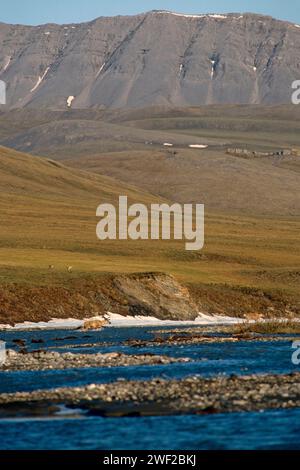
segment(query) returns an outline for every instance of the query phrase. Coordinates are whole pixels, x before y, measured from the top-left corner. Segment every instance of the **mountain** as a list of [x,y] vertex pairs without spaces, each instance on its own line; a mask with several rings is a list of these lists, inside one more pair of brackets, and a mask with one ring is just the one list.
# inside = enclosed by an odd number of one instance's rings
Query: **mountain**
[[29,26],[0,24],[0,79],[7,83],[7,107],[29,107],[58,109],[100,107],[128,108],[156,105],[178,106],[235,103],[267,104],[288,103],[291,99],[291,83],[299,77],[300,49],[300,29],[298,25],[255,14],[199,15],[186,15],[163,11],[154,11],[133,16],[101,18],[82,24]]

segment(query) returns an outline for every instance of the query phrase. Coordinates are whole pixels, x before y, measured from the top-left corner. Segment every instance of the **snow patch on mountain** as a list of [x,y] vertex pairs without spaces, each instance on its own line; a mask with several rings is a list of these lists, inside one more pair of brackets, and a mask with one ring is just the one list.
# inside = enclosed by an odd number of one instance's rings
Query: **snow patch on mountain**
[[104,68],[106,64],[105,62],[104,62],[98,71],[96,75],[96,78],[100,75]]
[[153,13],[160,14],[166,14],[180,17],[189,18],[208,18],[223,19],[227,19],[228,17],[228,15],[220,14],[202,14],[198,15],[192,14],[188,14],[178,13],[170,11],[156,11]]
[[215,60],[211,60],[212,67],[211,68],[211,79],[215,78],[214,77],[215,71],[215,66],[216,62]]
[[71,108],[73,102],[75,98],[75,96],[71,95],[70,95],[67,100],[67,104],[68,108]]
[[3,68],[2,72],[5,72],[8,68],[10,64],[11,60],[11,59],[10,55],[8,58],[7,56],[7,60]]
[[42,76],[39,76],[36,84],[30,91],[31,93],[35,91],[40,85],[46,76],[50,68],[51,67],[47,67],[47,68]]

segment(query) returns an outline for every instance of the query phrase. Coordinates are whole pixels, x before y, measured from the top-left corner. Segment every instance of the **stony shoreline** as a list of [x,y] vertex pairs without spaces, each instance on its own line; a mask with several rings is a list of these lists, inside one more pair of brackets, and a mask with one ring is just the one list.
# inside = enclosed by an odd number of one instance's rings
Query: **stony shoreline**
[[73,368],[111,367],[146,365],[163,365],[184,362],[190,362],[189,358],[174,358],[166,356],[149,354],[145,355],[127,355],[115,352],[103,354],[83,354],[63,353],[44,351],[40,351],[29,353],[18,353],[12,350],[8,350],[5,364],[0,367],[0,371],[31,371],[54,370],[61,370]]
[[178,414],[183,413],[217,413],[251,411],[259,411],[269,409],[287,409],[300,407],[300,372],[286,375],[259,375],[204,378],[196,376],[178,380],[155,379],[148,381],[130,381],[122,380],[112,383],[96,385],[92,384],[84,387],[66,388],[22,393],[0,394],[0,413],[12,413],[27,407],[33,413],[39,408],[63,404],[68,407],[81,408],[92,414],[127,416],[131,414],[140,415]]
[[253,333],[237,334],[230,336],[219,336],[207,335],[204,333],[195,333],[191,330],[190,332],[180,332],[173,334],[168,332],[165,336],[157,336],[153,339],[147,340],[134,339],[125,341],[122,345],[139,348],[150,347],[161,345],[167,345],[178,346],[198,344],[225,343],[235,343],[243,341],[252,342],[265,342],[272,341],[277,342],[282,341],[291,342],[296,339],[296,335],[292,336],[274,335],[262,335]]

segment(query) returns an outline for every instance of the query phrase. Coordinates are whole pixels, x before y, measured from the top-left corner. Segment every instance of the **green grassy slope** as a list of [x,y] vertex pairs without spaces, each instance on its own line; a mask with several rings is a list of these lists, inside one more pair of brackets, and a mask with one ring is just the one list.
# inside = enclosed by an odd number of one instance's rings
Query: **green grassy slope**
[[[161,271],[173,274],[181,281],[191,286],[196,296],[203,300],[207,310],[220,309],[235,313],[257,309],[273,300],[295,311],[299,300],[300,222],[297,218],[276,218],[220,215],[208,212],[206,219],[206,241],[204,250],[200,252],[185,252],[184,242],[166,241],[111,241],[101,242],[96,239],[95,232],[97,220],[94,213],[98,204],[105,201],[117,202],[118,194],[127,194],[131,201],[138,201],[147,204],[158,201],[156,197],[127,186],[112,179],[69,168],[51,161],[0,148],[0,206],[1,220],[0,243],[0,281],[2,285],[13,283],[32,286],[70,285],[77,279],[96,279],[106,273]],[[47,269],[50,263],[56,267],[52,272]],[[67,266],[73,266],[73,273],[67,273]]]

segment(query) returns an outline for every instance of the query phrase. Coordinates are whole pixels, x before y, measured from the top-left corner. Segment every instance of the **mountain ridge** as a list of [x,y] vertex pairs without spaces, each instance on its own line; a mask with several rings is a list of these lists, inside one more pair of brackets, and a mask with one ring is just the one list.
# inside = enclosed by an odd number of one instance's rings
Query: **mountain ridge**
[[261,18],[266,18],[274,20],[279,22],[288,23],[296,27],[300,26],[296,24],[292,21],[265,14],[248,11],[232,12],[219,12],[213,11],[209,13],[186,13],[169,10],[164,10],[152,9],[154,10],[142,11],[140,13],[124,15],[126,14],[110,15],[102,15],[92,19],[80,22],[68,22],[66,23],[50,22],[34,24],[14,23],[4,22],[6,21],[0,21],[0,25],[13,26],[21,26],[31,28],[35,28],[52,25],[55,26],[66,26],[90,24],[104,19],[129,18],[140,16],[144,16],[154,14],[167,14],[182,17],[192,17],[196,18],[207,17],[220,17],[249,16]]
[[101,17],[88,22],[58,25],[53,23],[37,26],[31,26],[0,24],[0,79],[7,83],[7,108],[41,107],[55,109],[103,107],[108,108],[137,108],[152,105],[182,106],[216,104],[277,104],[291,102],[291,83],[299,77],[300,49],[300,25],[266,16],[250,13],[208,14],[192,15],[166,11],[153,11],[131,16]]

